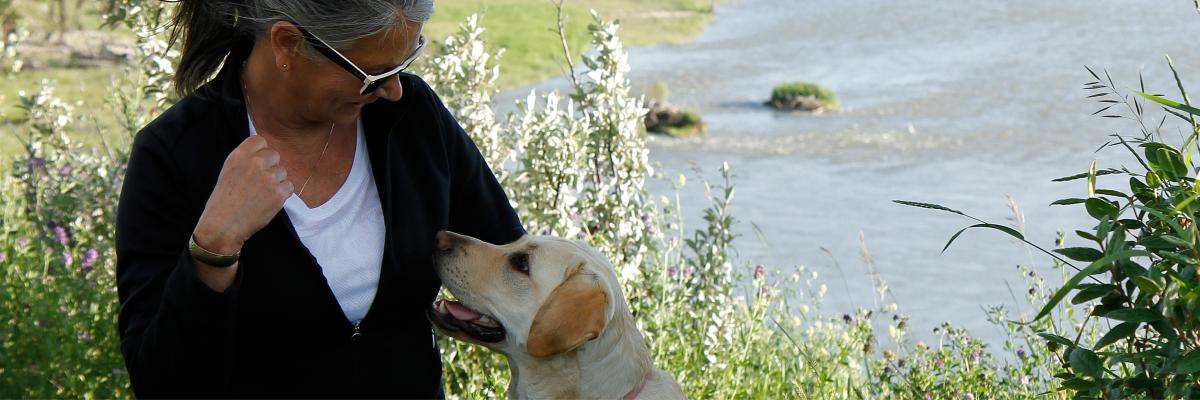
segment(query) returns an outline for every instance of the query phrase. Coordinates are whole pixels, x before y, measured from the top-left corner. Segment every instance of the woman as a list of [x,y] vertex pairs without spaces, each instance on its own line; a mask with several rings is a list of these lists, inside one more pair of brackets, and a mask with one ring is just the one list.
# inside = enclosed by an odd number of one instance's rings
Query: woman
[[448,229],[500,244],[518,239],[525,231],[477,149],[426,83],[402,72],[423,48],[422,26],[432,13],[432,0],[184,0],[173,24],[184,45],[175,82],[182,99],[139,133],[135,139],[118,211],[117,236],[121,347],[134,390],[139,397],[442,397],[439,353],[425,314],[440,284],[430,265],[436,231]]

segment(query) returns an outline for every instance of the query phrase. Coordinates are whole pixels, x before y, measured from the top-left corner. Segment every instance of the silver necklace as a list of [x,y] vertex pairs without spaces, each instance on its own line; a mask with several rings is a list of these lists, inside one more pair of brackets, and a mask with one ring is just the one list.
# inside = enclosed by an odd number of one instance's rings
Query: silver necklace
[[[305,180],[302,184],[299,191],[296,193],[297,197],[301,197],[313,175],[314,175],[317,166],[323,158],[328,148],[331,141],[332,134],[336,126],[336,122],[331,125],[331,126],[322,150],[317,160],[313,163]],[[243,77],[243,92],[249,120],[253,127],[254,124],[248,91],[246,87],[244,76]]]

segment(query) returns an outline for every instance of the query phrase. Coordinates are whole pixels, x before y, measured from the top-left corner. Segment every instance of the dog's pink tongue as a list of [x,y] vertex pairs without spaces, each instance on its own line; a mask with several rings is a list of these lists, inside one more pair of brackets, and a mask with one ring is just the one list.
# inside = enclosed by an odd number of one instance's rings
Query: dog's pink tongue
[[464,321],[473,321],[481,317],[480,314],[461,305],[460,303],[451,301],[446,302],[447,311],[457,319]]

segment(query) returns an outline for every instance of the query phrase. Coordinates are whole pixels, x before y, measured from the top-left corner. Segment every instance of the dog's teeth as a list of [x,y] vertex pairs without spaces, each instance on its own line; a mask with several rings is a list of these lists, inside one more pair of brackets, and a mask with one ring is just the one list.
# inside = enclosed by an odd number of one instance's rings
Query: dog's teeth
[[440,300],[438,303],[438,311],[443,314],[448,313],[448,312],[445,300]]
[[481,317],[474,321],[477,324],[490,327],[497,327],[500,325],[486,315],[482,315]]

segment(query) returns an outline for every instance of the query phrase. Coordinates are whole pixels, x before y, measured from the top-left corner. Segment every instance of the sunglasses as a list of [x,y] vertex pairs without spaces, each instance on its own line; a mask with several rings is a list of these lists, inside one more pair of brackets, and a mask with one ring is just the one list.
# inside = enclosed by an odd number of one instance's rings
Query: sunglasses
[[420,54],[428,41],[424,35],[420,35],[416,49],[405,61],[391,70],[377,75],[368,74],[331,46],[326,42],[300,26],[299,24],[293,23],[314,48],[324,56],[337,64],[364,83],[359,92],[360,95],[372,92],[387,83],[389,79],[406,70]]

